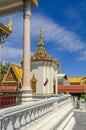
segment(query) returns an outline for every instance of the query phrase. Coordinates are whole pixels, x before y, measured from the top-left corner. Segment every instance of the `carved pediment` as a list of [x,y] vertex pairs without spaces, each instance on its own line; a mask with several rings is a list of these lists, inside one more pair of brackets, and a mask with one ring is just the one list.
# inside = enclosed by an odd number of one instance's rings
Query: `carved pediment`
[[6,81],[17,81],[17,79],[12,70],[8,73],[8,74],[6,78]]

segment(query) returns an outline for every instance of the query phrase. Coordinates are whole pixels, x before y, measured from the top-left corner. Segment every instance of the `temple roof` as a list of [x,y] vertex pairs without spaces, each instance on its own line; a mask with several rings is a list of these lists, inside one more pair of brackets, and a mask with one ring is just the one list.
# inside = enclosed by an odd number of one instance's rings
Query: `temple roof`
[[0,36],[5,36],[6,35],[7,36],[11,34],[12,32],[12,19],[10,18],[8,23],[9,24],[5,25],[1,23],[0,24]]
[[86,93],[86,85],[59,85],[58,88],[58,92],[63,92],[76,93]]
[[50,61],[56,64],[57,65],[60,63],[54,58],[53,58],[49,55],[48,55],[44,46],[43,40],[42,29],[41,27],[40,29],[39,40],[37,49],[35,53],[34,53],[32,57],[31,55],[31,59],[32,63],[34,61],[43,61],[41,60],[46,61]]
[[82,84],[85,80],[86,82],[86,78],[83,76],[78,77],[80,76],[76,77],[68,77],[68,81],[71,83],[79,83]]
[[[11,63],[10,64],[10,65],[8,69],[7,73],[2,81],[2,83],[4,83],[9,82],[7,79],[9,74],[11,72],[11,68],[12,69],[15,76],[18,81],[21,82],[22,76],[22,68],[18,66]],[[15,81],[11,81],[10,82],[14,82]]]
[[22,68],[16,65],[12,64],[12,66],[11,66],[14,71],[15,74],[19,81],[20,80],[22,79]]

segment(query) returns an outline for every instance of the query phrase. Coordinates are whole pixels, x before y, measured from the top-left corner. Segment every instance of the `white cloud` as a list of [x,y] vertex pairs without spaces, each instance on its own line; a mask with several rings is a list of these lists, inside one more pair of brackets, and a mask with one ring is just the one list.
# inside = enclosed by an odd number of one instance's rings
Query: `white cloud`
[[[50,43],[54,45],[55,45],[55,48],[57,45],[57,49],[64,49],[65,51],[72,52],[78,52],[77,54],[77,56],[80,51],[81,51],[86,49],[86,46],[84,42],[80,40],[80,39],[77,34],[74,33],[61,26],[50,18],[45,16],[45,15],[38,13],[36,13],[32,15],[31,24],[31,36],[33,40],[37,40],[38,41],[39,32],[40,26],[42,23],[43,35],[44,39],[45,43],[44,41],[45,45],[47,41],[47,43],[51,44]],[[23,19],[21,11],[20,13],[15,14],[12,16],[13,22],[13,32],[11,36],[10,36],[8,40],[9,46],[10,47],[4,46],[3,51],[3,55],[4,53],[3,57],[5,57],[5,60],[9,55],[9,59],[11,58],[15,58],[15,60],[18,56],[21,57],[22,53],[22,49],[19,49],[21,45],[22,47],[23,33]],[[81,58],[85,59],[85,55],[84,50],[83,53],[81,56]],[[8,17],[6,17],[5,23],[7,23],[8,19]],[[2,20],[3,22],[3,19]]]
[[5,45],[2,49],[2,58],[6,59],[7,58],[8,59],[13,58],[17,58],[18,56],[22,57],[22,49],[14,48],[6,46]]
[[86,50],[82,51],[77,59],[81,61],[86,61]]
[[59,45],[59,47],[67,51],[72,52],[76,52],[81,50],[86,47],[84,42],[80,40],[78,36],[76,36],[78,35],[74,33],[70,31],[69,31],[65,28],[60,26],[59,24],[55,22],[51,19],[43,15],[39,14],[34,14],[32,18],[31,29],[31,35],[34,37],[38,37],[39,33],[40,22],[41,24],[42,22],[43,32],[44,40],[50,43],[51,42],[56,45]]

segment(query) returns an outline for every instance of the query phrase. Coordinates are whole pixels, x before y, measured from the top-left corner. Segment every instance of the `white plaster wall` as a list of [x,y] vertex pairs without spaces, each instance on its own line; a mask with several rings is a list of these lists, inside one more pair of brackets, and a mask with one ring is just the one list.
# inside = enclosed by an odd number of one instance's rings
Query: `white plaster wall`
[[50,66],[49,69],[49,81],[50,79],[49,88],[49,93],[53,93],[52,90],[52,81],[51,74],[52,76],[51,70],[52,66]]
[[50,90],[51,88],[51,93],[54,93],[53,85],[53,81],[54,75],[55,72],[53,67],[51,67],[51,83]]
[[[47,66],[43,65],[43,84],[45,81],[47,77],[46,68],[46,67]],[[47,93],[47,89],[46,88],[48,87],[44,86],[44,84],[43,85],[43,93]]]
[[46,87],[47,91],[47,93],[49,93],[50,81],[51,83],[49,76],[49,65],[46,66],[46,71],[47,75],[46,73],[48,80],[48,82]]
[[44,84],[47,78],[48,80],[48,81],[47,85],[43,87],[43,89],[44,91],[42,92],[47,93],[51,93],[50,89],[51,83],[51,79],[50,70],[50,66],[48,65],[44,65],[43,68],[43,82]]
[[[48,65],[44,65],[43,68],[43,82],[45,82],[48,77],[48,84],[47,85],[43,87],[43,92],[46,93],[53,93],[54,92],[53,87],[53,83],[54,75],[57,80],[57,71],[54,70],[53,66]],[[56,85],[57,87],[57,83],[56,81]]]
[[51,77],[51,72],[50,74],[51,65],[49,65],[48,68],[48,72],[49,82],[48,91],[46,92],[51,93],[50,89],[51,85],[51,80],[52,82]]
[[58,74],[56,70],[55,72],[55,76],[56,82],[56,92],[58,95],[58,82],[57,78]]
[[[53,81],[55,75],[56,80],[57,78],[57,70],[56,65],[51,63],[52,62],[48,62],[44,61],[46,62],[40,61],[36,62],[38,61],[34,62],[31,64],[31,79],[33,75],[33,73],[34,73],[36,80],[37,78],[36,89],[36,93],[54,93],[53,86]],[[48,82],[46,86],[44,86],[44,84],[47,78],[48,78]],[[57,80],[56,81],[56,90],[57,88]]]
[[33,72],[36,79],[37,79],[36,88],[36,93],[43,93],[43,61],[33,61],[35,62],[31,62],[31,79],[33,75]]
[[[33,69],[31,73],[31,75],[33,75],[33,73],[34,73],[36,80],[37,78],[36,89],[36,93],[43,93],[43,68],[44,67],[40,66],[36,69]],[[31,77],[32,77],[32,76],[31,76]]]

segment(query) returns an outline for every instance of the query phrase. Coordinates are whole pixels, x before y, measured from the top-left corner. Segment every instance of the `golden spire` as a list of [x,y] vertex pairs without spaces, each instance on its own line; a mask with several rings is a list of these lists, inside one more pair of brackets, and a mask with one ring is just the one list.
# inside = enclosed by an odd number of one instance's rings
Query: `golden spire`
[[39,40],[38,46],[44,46],[43,41],[42,28],[43,27],[40,27]]
[[39,39],[42,40],[43,39],[42,32],[42,27],[40,27],[40,32]]
[[42,31],[42,27],[40,27],[39,39],[38,46],[38,47],[36,51],[32,57],[31,55],[31,61],[42,61],[40,60],[47,61],[51,61],[55,63],[57,65],[58,65],[58,61],[50,56],[51,55],[48,55],[44,46],[43,39]]
[[13,26],[12,22],[13,24],[12,19],[10,16],[7,26],[10,31],[12,31],[12,24]]

